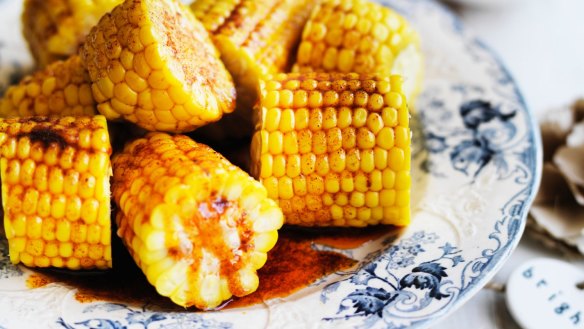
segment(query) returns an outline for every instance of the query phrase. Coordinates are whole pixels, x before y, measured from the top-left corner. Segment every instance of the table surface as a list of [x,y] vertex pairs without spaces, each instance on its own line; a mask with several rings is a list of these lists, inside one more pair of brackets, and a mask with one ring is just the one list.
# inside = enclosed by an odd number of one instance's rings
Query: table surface
[[[510,0],[505,2],[498,1],[496,5],[468,6],[457,4],[451,6],[459,15],[466,26],[473,31],[499,55],[515,78],[528,104],[537,117],[541,117],[544,113],[571,103],[579,97],[584,97],[584,15],[584,0]],[[519,328],[512,319],[506,309],[504,293],[496,289],[504,285],[513,270],[527,260],[540,257],[566,258],[561,254],[547,249],[525,234],[517,248],[505,265],[493,279],[490,284],[459,309],[432,328],[441,329],[467,329],[472,325],[472,329],[510,328]],[[568,260],[584,270],[584,260]]]

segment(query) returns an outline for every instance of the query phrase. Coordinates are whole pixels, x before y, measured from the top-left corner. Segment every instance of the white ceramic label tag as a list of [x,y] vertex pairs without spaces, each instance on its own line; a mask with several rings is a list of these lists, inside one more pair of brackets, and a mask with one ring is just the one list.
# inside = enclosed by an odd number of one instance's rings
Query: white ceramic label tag
[[507,305],[511,314],[520,326],[526,329],[573,328],[577,329],[584,328],[584,290],[578,289],[577,284],[584,282],[584,272],[569,263],[553,259],[540,258],[528,261],[515,270],[511,275],[506,288]]

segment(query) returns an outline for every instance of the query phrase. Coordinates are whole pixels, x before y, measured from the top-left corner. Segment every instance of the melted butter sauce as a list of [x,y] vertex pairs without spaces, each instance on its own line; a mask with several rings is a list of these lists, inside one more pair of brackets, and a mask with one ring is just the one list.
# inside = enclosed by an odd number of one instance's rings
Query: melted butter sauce
[[[389,234],[394,236],[400,230],[390,226],[375,226],[362,229],[349,228],[333,229],[311,229],[287,227],[279,231],[280,236],[277,245],[268,253],[268,261],[258,272],[260,283],[258,290],[250,295],[240,298],[233,298],[220,307],[233,308],[242,307],[260,303],[270,299],[287,296],[332,273],[350,268],[358,262],[339,253],[313,250],[312,244],[320,244],[339,249],[352,249]],[[39,288],[51,283],[62,283],[78,290],[74,297],[80,302],[108,301],[130,304],[157,306],[166,309],[181,311],[185,309],[174,304],[167,298],[160,296],[148,282],[142,272],[135,264],[119,240],[114,239],[113,252],[115,261],[113,269],[105,272],[75,272],[54,269],[44,270],[35,269],[35,273],[28,278],[27,283],[28,288]]]

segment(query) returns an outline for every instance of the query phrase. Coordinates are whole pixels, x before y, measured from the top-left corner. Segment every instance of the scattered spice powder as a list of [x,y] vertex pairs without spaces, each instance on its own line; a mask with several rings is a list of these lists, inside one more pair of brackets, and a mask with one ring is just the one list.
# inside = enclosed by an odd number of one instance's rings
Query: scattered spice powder
[[[335,229],[310,229],[287,227],[279,231],[280,236],[277,245],[269,252],[267,264],[258,271],[260,285],[257,291],[242,298],[234,298],[220,306],[230,308],[243,307],[263,302],[270,299],[287,296],[332,273],[353,267],[358,262],[339,253],[314,250],[313,244],[322,244],[341,249],[350,249],[358,247],[369,241],[377,239],[385,235],[397,235],[399,230],[391,226],[376,226],[362,229],[347,228]],[[146,304],[172,310],[185,310],[174,304],[167,298],[160,296],[150,284],[118,240],[114,240],[113,251],[115,260],[113,269],[105,272],[93,271],[77,272],[53,269],[39,270],[27,279],[27,287],[32,288],[39,288],[51,283],[56,282],[78,289],[74,297],[80,302],[106,301],[142,305]]]

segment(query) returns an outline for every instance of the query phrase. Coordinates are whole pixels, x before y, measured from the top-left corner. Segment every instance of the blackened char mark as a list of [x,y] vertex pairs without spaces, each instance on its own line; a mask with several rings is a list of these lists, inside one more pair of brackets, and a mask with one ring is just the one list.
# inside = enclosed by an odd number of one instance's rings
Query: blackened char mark
[[20,134],[17,136],[18,138],[27,137],[30,139],[31,143],[38,142],[42,143],[45,148],[47,148],[53,144],[59,145],[63,149],[68,145],[67,141],[61,135],[58,131],[51,129],[47,127],[34,127],[31,132],[27,134],[25,133]]

